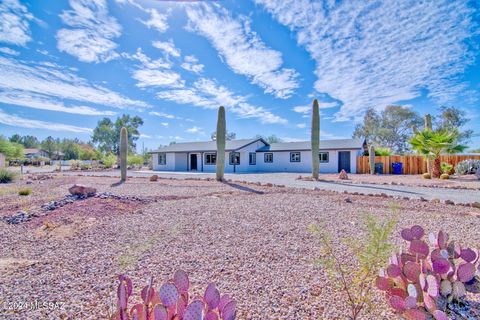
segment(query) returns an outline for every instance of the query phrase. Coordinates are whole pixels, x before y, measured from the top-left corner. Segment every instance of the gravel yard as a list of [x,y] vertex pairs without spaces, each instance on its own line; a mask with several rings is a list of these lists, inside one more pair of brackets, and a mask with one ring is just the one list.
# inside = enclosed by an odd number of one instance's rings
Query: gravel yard
[[[363,213],[368,212],[383,220],[392,216],[392,201],[397,201],[399,223],[391,240],[400,244],[398,233],[402,227],[420,224],[429,232],[442,228],[465,245],[480,248],[480,209],[412,200],[406,201],[356,195],[347,195],[334,192],[207,181],[159,179],[156,183],[144,178],[133,178],[118,186],[113,186],[117,178],[99,177],[56,176],[52,179],[31,183],[32,195],[24,197],[17,195],[18,189],[25,186],[25,180],[1,186],[0,216],[13,215],[20,210],[32,210],[46,202],[64,197],[74,182],[96,187],[98,191],[141,198],[145,201],[87,198],[54,210],[50,214],[16,225],[10,225],[0,220],[2,235],[0,239],[0,302],[64,302],[60,309],[48,311],[44,309],[16,311],[5,310],[5,305],[0,305],[0,316],[9,319],[106,319],[115,293],[117,273],[126,273],[134,280],[136,294],[151,274],[157,286],[179,269],[187,270],[196,293],[203,292],[208,282],[214,281],[222,293],[229,293],[238,303],[237,319],[344,319],[347,311],[346,297],[335,289],[325,270],[313,262],[320,254],[318,241],[306,230],[310,224],[319,224],[335,238],[363,238]],[[382,295],[378,293],[372,311],[364,314],[363,319],[396,319],[387,306]],[[351,253],[340,243],[338,249],[342,260],[351,263]]]

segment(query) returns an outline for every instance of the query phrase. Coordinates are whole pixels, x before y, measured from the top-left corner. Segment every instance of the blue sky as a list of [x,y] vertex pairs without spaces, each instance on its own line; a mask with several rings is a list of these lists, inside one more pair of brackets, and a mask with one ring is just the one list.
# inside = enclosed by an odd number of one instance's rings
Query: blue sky
[[[56,137],[76,137],[87,141],[98,120],[105,116],[114,118],[122,113],[137,114],[145,120],[138,146],[153,148],[174,141],[208,140],[215,127],[217,106],[224,105],[227,109],[227,128],[240,138],[274,134],[286,141],[309,139],[309,108],[314,97],[319,98],[321,109],[321,138],[326,139],[350,137],[354,127],[368,106],[381,110],[389,104],[407,105],[421,113],[434,113],[439,105],[452,105],[464,109],[471,119],[468,127],[480,133],[480,49],[480,4],[476,1],[348,1],[266,0],[184,2],[144,0],[99,0],[33,1],[3,0],[0,4],[0,134],[9,136],[15,133],[36,135],[40,140],[49,135]],[[472,147],[480,148],[480,136],[472,141]]]

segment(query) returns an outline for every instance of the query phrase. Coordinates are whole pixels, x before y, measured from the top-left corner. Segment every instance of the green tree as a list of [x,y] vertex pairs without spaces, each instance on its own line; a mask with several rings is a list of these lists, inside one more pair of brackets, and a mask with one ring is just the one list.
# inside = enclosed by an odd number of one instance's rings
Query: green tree
[[[466,112],[458,108],[454,107],[449,107],[443,106],[439,108],[440,114],[436,117],[434,121],[436,130],[458,130],[470,121],[466,114]],[[461,143],[468,143],[473,135],[473,130],[464,130],[459,132],[459,136],[458,141]]]
[[93,132],[92,138],[92,142],[96,144],[101,152],[118,154],[118,147],[120,139],[120,131],[122,127],[126,128],[128,133],[129,151],[132,152],[136,149],[136,142],[140,135],[138,128],[144,124],[143,119],[138,116],[132,116],[123,114],[121,117],[117,118],[115,122],[108,118],[104,118],[98,122],[96,127]]
[[54,138],[50,136],[46,137],[41,143],[41,148],[48,153],[49,158],[53,158],[56,153],[58,152],[59,146]]
[[413,149],[425,157],[433,160],[432,177],[439,178],[441,173],[441,165],[440,154],[445,153],[452,154],[464,151],[467,147],[459,144],[460,133],[456,130],[439,130],[433,131],[427,130],[423,130],[416,133],[409,141]]
[[353,135],[354,138],[365,138],[368,145],[372,144],[376,146],[382,146],[390,149],[396,153],[405,153],[408,149],[408,141],[413,133],[413,128],[421,126],[423,121],[419,114],[407,107],[399,106],[387,106],[383,111],[379,113],[373,108],[369,108],[366,112],[362,123],[356,126]]
[[4,154],[7,160],[11,160],[22,159],[24,158],[24,148],[22,144],[14,142],[10,142],[10,141],[1,136],[0,137],[0,153]]
[[74,139],[73,140],[69,139],[64,139],[62,143],[62,151],[64,154],[64,159],[67,160],[75,160],[79,159],[80,155],[80,150],[79,141]]

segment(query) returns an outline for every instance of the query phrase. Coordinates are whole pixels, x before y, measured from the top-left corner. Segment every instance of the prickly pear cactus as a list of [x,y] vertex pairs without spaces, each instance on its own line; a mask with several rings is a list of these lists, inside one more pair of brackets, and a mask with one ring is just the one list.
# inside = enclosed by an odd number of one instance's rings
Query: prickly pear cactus
[[121,181],[126,181],[127,177],[127,164],[128,144],[128,133],[126,128],[122,127],[120,135],[120,144],[119,148],[120,156]]
[[370,174],[375,174],[375,150],[373,145],[370,145],[369,150],[369,160],[370,170]]
[[320,126],[319,107],[317,99],[314,99],[313,104],[312,110],[311,129],[311,141],[312,163],[312,178],[318,181],[319,173],[319,155],[320,133]]
[[226,129],[225,109],[222,105],[218,110],[217,126],[216,135],[217,154],[216,163],[216,181],[222,181],[224,177],[225,159],[225,151]]

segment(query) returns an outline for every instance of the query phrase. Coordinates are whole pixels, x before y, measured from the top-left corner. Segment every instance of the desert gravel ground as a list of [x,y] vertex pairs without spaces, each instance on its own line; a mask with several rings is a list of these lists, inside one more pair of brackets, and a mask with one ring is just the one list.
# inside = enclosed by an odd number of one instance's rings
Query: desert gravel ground
[[[111,186],[117,179],[102,177],[57,177],[53,179],[32,183],[33,194],[22,198],[15,193],[26,182],[22,181],[0,186],[0,216],[10,215],[19,210],[29,210],[47,201],[63,197],[74,182],[94,186],[100,191],[145,198],[145,202],[123,200],[88,198],[55,210],[50,215],[17,225],[8,225],[0,220],[0,302],[65,302],[59,310],[27,310],[11,312],[0,305],[0,319],[106,319],[113,299],[117,274],[125,272],[133,279],[137,293],[151,274],[156,285],[172,276],[175,270],[182,269],[188,272],[195,291],[199,293],[213,280],[222,292],[231,294],[238,301],[238,319],[344,319],[347,311],[346,297],[335,289],[325,270],[313,262],[319,255],[319,243],[306,229],[311,224],[319,224],[336,239],[364,237],[363,214],[367,211],[382,220],[392,217],[392,201],[397,201],[399,223],[391,240],[400,244],[397,234],[402,227],[420,223],[429,232],[442,228],[464,244],[480,248],[480,209],[439,204],[414,200],[407,201],[356,195],[348,195],[351,202],[344,201],[347,195],[325,191],[188,180],[165,180],[150,182],[144,178],[134,178],[116,187]],[[362,319],[397,319],[386,306],[382,296],[378,294],[372,310],[364,315]],[[348,247],[338,243],[338,249],[342,260],[354,267]]]

